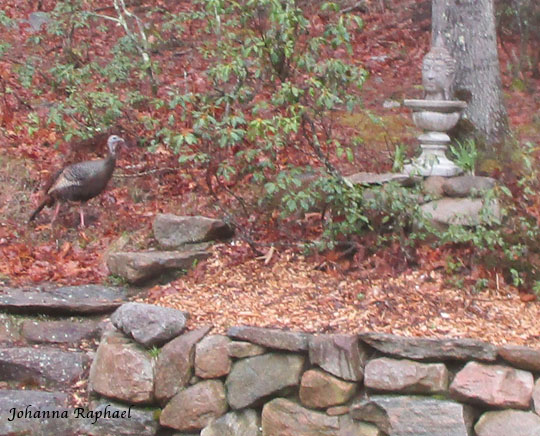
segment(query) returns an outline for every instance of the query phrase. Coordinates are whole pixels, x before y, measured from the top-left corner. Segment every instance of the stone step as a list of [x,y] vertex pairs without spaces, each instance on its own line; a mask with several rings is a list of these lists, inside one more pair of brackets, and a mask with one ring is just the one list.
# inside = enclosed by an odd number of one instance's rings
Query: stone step
[[91,360],[87,353],[74,351],[65,351],[44,347],[35,348],[31,347],[20,347],[18,348],[0,348],[0,381],[28,386],[43,386],[55,389],[68,389],[84,376]]
[[0,310],[10,313],[62,315],[85,315],[110,313],[125,302],[129,301],[130,293],[125,289],[93,285],[83,285],[79,286],[22,288],[10,288],[0,287]]
[[61,392],[46,392],[34,390],[0,390],[0,435],[63,436],[72,436],[79,433],[75,430],[77,423],[73,416],[72,410],[68,409],[68,394]]

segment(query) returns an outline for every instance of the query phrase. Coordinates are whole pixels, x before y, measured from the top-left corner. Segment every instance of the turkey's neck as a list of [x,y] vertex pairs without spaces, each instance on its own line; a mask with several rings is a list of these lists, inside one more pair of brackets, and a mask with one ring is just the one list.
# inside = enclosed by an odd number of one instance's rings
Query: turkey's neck
[[116,162],[116,154],[109,153],[105,159],[105,172],[109,178],[111,176],[114,170]]

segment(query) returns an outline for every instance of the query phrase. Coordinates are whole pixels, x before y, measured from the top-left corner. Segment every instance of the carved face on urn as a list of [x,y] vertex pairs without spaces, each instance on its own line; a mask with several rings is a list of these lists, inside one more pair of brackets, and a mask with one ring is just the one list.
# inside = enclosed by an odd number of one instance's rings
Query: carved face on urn
[[451,91],[455,76],[455,61],[440,41],[437,41],[430,51],[425,56],[423,60],[422,71],[422,82],[425,92],[425,99],[430,100],[452,100]]

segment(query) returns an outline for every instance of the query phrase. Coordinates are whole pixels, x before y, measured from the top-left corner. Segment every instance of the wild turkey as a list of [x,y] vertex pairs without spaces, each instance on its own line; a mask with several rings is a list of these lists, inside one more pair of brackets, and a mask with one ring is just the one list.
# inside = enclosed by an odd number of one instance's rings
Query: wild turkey
[[80,213],[81,227],[85,227],[83,208],[83,203],[98,195],[104,190],[112,175],[116,164],[116,149],[118,144],[125,143],[123,139],[116,135],[112,135],[107,139],[107,144],[109,152],[107,157],[103,159],[81,162],[66,167],[56,173],[49,185],[45,191],[45,197],[29,218],[29,222],[35,219],[45,206],[51,207],[56,202],[56,206],[51,223],[55,220],[58,214],[61,204],[66,201],[80,201]]

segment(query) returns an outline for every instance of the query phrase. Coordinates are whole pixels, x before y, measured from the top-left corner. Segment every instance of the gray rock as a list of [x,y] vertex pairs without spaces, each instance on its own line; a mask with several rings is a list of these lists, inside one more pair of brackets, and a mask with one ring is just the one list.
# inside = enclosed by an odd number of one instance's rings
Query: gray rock
[[422,204],[420,208],[422,212],[436,224],[474,226],[482,224],[487,225],[500,223],[502,217],[502,213],[498,202],[495,199],[486,204],[483,199],[458,198],[445,198]]
[[307,407],[317,409],[340,405],[349,401],[355,393],[357,387],[356,383],[343,381],[323,371],[316,369],[305,371],[302,376],[300,385],[299,396],[302,404]]
[[289,400],[282,398],[277,398],[264,405],[262,413],[262,424],[263,436],[338,436],[339,428],[339,418],[328,416],[326,414],[309,410]]
[[420,363],[409,360],[399,360],[387,358],[377,358],[368,362],[365,369],[364,385],[368,388],[381,391],[410,393],[419,394],[432,394],[443,393],[448,390],[448,371],[445,365],[441,363],[433,364]]
[[445,195],[452,197],[480,197],[486,194],[486,192],[494,188],[496,184],[495,179],[487,177],[474,176],[470,175],[463,176],[446,178],[442,188]]
[[27,23],[28,22],[30,26],[30,33],[33,33],[41,31],[42,26],[45,26],[52,22],[50,15],[46,12],[40,11],[36,11],[38,12],[33,12],[29,14]]
[[212,422],[202,430],[200,436],[261,436],[260,425],[260,420],[256,411],[249,409],[239,411],[235,411],[228,413]]
[[59,315],[82,314],[86,315],[93,314],[111,313],[124,302],[128,301],[129,295],[126,290],[96,285],[79,285],[81,286],[50,287],[25,289],[5,288],[0,288],[0,309],[12,313],[31,313]]
[[249,407],[257,404],[261,399],[285,388],[298,385],[304,364],[304,357],[299,355],[270,353],[261,356],[257,356],[241,360],[234,363],[231,371],[226,380],[227,398],[229,404],[234,410]]
[[454,398],[467,402],[484,405],[505,408],[520,408],[525,409],[530,407],[534,383],[532,373],[500,365],[486,365],[475,362],[468,362],[462,370],[457,373],[450,387],[450,392]]
[[375,425],[367,423],[354,420],[348,415],[344,415],[339,417],[339,432],[337,436],[384,436],[383,434]]
[[533,392],[533,404],[535,412],[539,415],[540,415],[540,377],[536,382]]
[[206,380],[189,387],[181,391],[171,399],[163,410],[160,416],[160,424],[166,427],[170,427],[182,431],[187,431],[200,430],[209,424],[215,419],[226,413],[227,409],[227,403],[225,399],[225,390],[222,382],[217,380]]
[[204,337],[196,346],[195,355],[195,373],[198,377],[206,379],[211,378],[218,378],[226,375],[230,372],[232,363],[228,353],[228,345],[231,341],[228,337],[220,335],[212,335]]
[[211,329],[211,327],[203,327],[181,335],[165,345],[161,350],[158,356],[155,367],[155,395],[157,400],[162,404],[174,396],[183,388],[188,385],[193,374],[193,369],[195,354],[195,346]]
[[5,314],[0,314],[0,345],[4,345],[13,344],[22,341],[23,339],[20,332],[20,323],[12,316]]
[[109,254],[107,258],[107,265],[111,273],[122,277],[132,284],[141,284],[164,274],[180,270],[186,270],[192,267],[194,262],[208,258],[211,253],[204,251],[147,251],[145,252],[117,252]]
[[86,353],[78,352],[70,352],[47,348],[42,347],[38,350],[34,348],[4,348],[0,349],[0,380],[5,381],[17,381],[22,383],[44,385],[53,388],[68,388],[82,377],[85,370],[89,364],[89,359]]
[[309,358],[311,363],[319,366],[330,373],[345,380],[358,381],[362,380],[366,357],[366,353],[362,344],[359,343],[358,336],[354,335],[319,335],[310,337],[309,342]]
[[[73,409],[68,406],[68,395],[62,392],[45,392],[34,390],[0,390],[0,431],[1,435],[64,436],[72,436],[77,433],[76,428],[77,424],[73,418]],[[21,417],[12,419],[13,415],[12,408],[18,413],[22,413]],[[27,410],[36,418],[24,418]],[[47,413],[50,417],[45,417]]]
[[266,352],[266,348],[259,345],[253,344],[248,342],[238,341],[231,341],[227,347],[229,356],[235,358],[240,358],[251,357],[263,354]]
[[473,410],[468,406],[454,402],[423,397],[413,396],[372,396],[371,398],[353,405],[350,414],[355,419],[373,423],[386,434],[394,436],[470,436],[474,417]]
[[446,339],[402,337],[384,333],[364,333],[360,335],[361,340],[382,353],[418,360],[438,360],[442,361],[453,360],[472,360],[495,361],[497,356],[497,350],[495,346],[481,341],[470,339]]
[[345,177],[346,180],[353,184],[374,185],[379,185],[387,183],[392,181],[398,183],[403,186],[413,186],[416,182],[416,180],[410,176],[406,174],[394,173],[379,173],[361,172]]
[[153,436],[157,434],[159,426],[156,416],[159,409],[138,408],[118,403],[111,403],[110,401],[102,400],[95,404],[93,404],[89,410],[85,409],[81,415],[85,418],[77,418],[81,429],[81,434],[88,436]]
[[160,246],[166,249],[177,249],[190,244],[195,244],[208,241],[225,239],[230,238],[233,234],[232,228],[222,221],[201,216],[178,216],[171,214],[158,214],[153,223],[153,229],[154,235]]
[[477,436],[540,436],[540,417],[531,412],[527,412],[511,410],[505,410],[503,411],[493,411],[484,413],[480,418],[474,427]]
[[425,179],[423,186],[423,192],[433,197],[439,197],[443,196],[443,189],[442,187],[446,180],[446,177],[438,176],[430,176]]
[[511,364],[511,365],[521,369],[528,370],[536,372],[540,372],[540,349],[514,345],[505,345],[498,348],[498,353],[503,359]]
[[385,100],[383,103],[383,108],[388,109],[397,108],[401,106],[401,103],[397,101],[393,100]]
[[126,339],[118,333],[109,333],[102,340],[99,346],[90,370],[89,385],[90,390],[104,396],[133,404],[148,404],[154,401],[154,387],[153,362],[151,356],[145,350],[133,343],[126,343]]
[[308,349],[308,343],[309,335],[304,333],[256,327],[242,326],[235,326],[228,329],[227,335],[232,338],[247,341],[270,348],[291,351],[304,351]]
[[101,331],[98,321],[78,320],[42,321],[30,320],[28,319],[23,321],[22,326],[21,333],[24,338],[30,342],[37,343],[66,344],[77,344],[86,339],[97,339]]
[[120,307],[112,314],[111,321],[115,327],[119,329],[139,343],[146,347],[159,346],[177,336],[184,330],[188,316],[187,312],[183,312],[175,309],[157,306],[155,305],[132,302],[124,304]]

